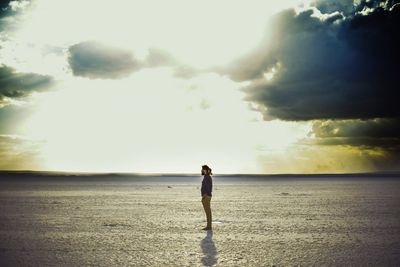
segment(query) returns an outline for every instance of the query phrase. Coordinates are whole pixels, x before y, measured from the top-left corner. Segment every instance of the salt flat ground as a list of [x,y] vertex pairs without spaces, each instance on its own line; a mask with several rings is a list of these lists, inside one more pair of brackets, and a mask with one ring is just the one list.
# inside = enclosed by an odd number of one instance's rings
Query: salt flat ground
[[201,177],[136,177],[70,178],[0,179],[0,266],[220,266],[400,266],[400,179],[379,177],[375,178],[276,178],[254,179],[214,176],[213,196],[211,202],[214,231],[201,231],[206,223],[200,195]]

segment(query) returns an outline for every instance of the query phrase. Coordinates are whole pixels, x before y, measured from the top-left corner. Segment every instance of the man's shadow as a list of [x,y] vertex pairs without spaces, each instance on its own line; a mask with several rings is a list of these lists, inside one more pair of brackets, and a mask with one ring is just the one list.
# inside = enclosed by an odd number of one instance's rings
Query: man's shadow
[[212,238],[213,233],[210,229],[209,231],[208,229],[206,237],[201,241],[201,247],[204,255],[203,256],[201,260],[204,266],[212,266],[217,263],[217,257],[216,259],[217,252],[215,244]]

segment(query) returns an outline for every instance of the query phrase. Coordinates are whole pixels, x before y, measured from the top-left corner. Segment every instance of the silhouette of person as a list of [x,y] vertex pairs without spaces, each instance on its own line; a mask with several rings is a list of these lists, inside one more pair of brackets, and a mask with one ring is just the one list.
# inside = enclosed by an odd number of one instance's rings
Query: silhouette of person
[[201,193],[202,197],[202,202],[206,216],[207,222],[207,226],[201,230],[212,230],[212,216],[210,204],[212,196],[212,176],[211,178],[212,173],[212,169],[206,165],[203,165],[202,167],[201,174],[205,176],[204,177],[202,181]]

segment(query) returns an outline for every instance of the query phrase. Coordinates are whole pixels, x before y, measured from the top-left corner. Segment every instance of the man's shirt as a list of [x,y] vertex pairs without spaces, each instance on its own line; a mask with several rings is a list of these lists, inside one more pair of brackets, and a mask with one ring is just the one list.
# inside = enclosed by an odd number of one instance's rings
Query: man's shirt
[[202,181],[201,194],[203,196],[205,194],[212,196],[212,180],[211,176],[207,175],[205,175]]

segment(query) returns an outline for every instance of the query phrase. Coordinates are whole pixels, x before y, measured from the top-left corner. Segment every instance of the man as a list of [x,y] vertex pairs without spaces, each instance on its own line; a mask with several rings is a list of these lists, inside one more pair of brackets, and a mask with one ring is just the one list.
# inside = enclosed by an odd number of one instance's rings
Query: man
[[201,174],[205,176],[204,177],[202,183],[201,192],[202,198],[202,202],[206,215],[207,222],[207,226],[201,230],[212,230],[212,215],[211,210],[210,203],[212,196],[212,179],[211,174],[212,176],[212,170],[207,165],[203,165],[202,167]]

